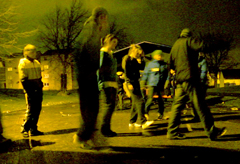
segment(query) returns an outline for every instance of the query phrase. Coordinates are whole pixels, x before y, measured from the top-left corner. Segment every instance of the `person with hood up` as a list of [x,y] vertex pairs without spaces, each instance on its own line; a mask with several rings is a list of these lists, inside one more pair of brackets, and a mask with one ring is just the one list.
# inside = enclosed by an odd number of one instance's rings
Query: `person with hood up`
[[187,137],[179,131],[179,126],[181,122],[180,120],[181,116],[181,112],[184,108],[189,98],[193,105],[196,110],[199,117],[210,140],[215,140],[219,137],[225,134],[227,128],[219,128],[215,127],[213,117],[210,110],[207,106],[206,101],[205,103],[205,98],[201,89],[199,69],[198,66],[198,54],[203,45],[203,41],[195,37],[193,37],[191,31],[187,28],[182,30],[180,36],[174,44],[171,50],[169,64],[171,69],[175,70],[176,76],[176,85],[175,94],[171,109],[171,114],[169,120],[167,135],[167,139],[183,139]]
[[37,54],[36,47],[33,45],[29,44],[24,47],[23,53],[25,58],[20,59],[18,67],[19,73],[20,83],[21,81],[25,94],[26,101],[27,105],[27,108],[25,117],[24,122],[22,126],[21,133],[22,133],[24,137],[28,137],[30,135],[34,136],[38,135],[42,135],[45,134],[37,129],[37,125],[42,107],[43,94],[42,90],[43,86],[41,72],[41,67],[40,63],[37,59]]

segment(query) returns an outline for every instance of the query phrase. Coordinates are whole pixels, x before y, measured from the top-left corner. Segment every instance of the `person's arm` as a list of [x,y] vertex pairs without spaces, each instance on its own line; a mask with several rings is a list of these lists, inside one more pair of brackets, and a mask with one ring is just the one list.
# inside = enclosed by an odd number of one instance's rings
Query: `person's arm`
[[205,82],[205,81],[207,77],[207,63],[205,59],[203,59],[201,65],[201,69],[200,72],[201,70],[200,75],[201,82]]
[[18,67],[19,75],[19,79],[22,84],[24,90],[28,93],[32,90],[31,89],[28,79],[28,73],[26,68],[25,67],[26,65],[23,59],[20,59],[20,61]]

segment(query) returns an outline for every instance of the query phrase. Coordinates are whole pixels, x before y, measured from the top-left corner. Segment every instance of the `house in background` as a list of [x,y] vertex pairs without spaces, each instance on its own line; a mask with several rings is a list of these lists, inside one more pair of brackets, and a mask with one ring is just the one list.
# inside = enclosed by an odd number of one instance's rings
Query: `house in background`
[[[225,69],[227,70],[222,70],[218,73],[217,80],[217,85],[218,87],[222,87],[233,86],[240,85],[240,69]],[[214,86],[214,79],[212,79],[209,75],[209,86]]]
[[[67,80],[67,87],[66,85],[67,90],[70,90],[77,89],[77,83],[72,66],[67,67],[65,76],[63,73],[63,66],[60,61],[59,61],[57,56],[58,56],[56,51],[47,51],[43,54],[41,54],[42,53],[38,51],[38,59],[41,63],[42,78],[43,84],[44,85],[43,90],[61,90],[63,84],[62,80],[64,76]],[[22,53],[15,53],[12,55],[3,57],[0,63],[0,88],[13,89],[22,89],[22,85],[19,80],[18,66],[19,62],[20,59],[24,57]]]

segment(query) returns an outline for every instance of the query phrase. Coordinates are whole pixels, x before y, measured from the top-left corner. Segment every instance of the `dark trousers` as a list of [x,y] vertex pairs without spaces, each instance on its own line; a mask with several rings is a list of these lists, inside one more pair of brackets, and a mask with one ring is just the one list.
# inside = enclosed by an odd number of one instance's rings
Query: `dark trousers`
[[77,134],[80,140],[84,141],[89,140],[92,136],[93,133],[96,129],[96,124],[97,118],[99,111],[99,94],[97,80],[97,76],[91,77],[92,78],[87,78],[87,76],[79,76],[82,78],[78,80],[79,89],[78,90],[79,97],[80,111],[81,116],[80,117],[80,126],[78,130]]
[[146,121],[145,115],[144,117],[145,112],[144,107],[145,109],[145,104],[144,99],[142,93],[140,89],[140,84],[139,86],[135,86],[133,90],[130,90],[130,92],[132,103],[130,118],[130,123],[136,123],[139,116],[140,122],[142,124],[144,124]]
[[23,125],[22,125],[24,130],[27,131],[31,130],[33,131],[37,130],[37,125],[39,118],[40,113],[42,108],[42,103],[43,97],[42,99],[43,94],[42,90],[37,90],[39,91],[34,91],[30,93],[32,94],[25,94],[26,101],[27,107],[26,113],[25,115],[25,119]]
[[158,97],[157,99],[158,103],[158,113],[162,115],[163,115],[164,111],[164,102],[162,98],[161,93],[160,87],[154,86],[150,86],[148,87],[148,91],[147,100],[145,106],[145,113],[148,114],[151,106],[152,105],[153,97],[154,93],[157,93]]
[[181,116],[181,112],[185,107],[186,104],[189,99],[192,103],[199,116],[201,121],[208,136],[213,132],[214,128],[214,120],[210,110],[207,106],[205,100],[205,99],[201,90],[200,84],[193,84],[188,82],[184,82],[181,84],[177,84],[177,86],[175,92],[175,96],[172,104],[171,111],[171,115],[169,119],[168,130],[168,132],[167,132],[169,136],[173,136],[177,134],[179,130],[180,120]]
[[100,93],[100,99],[101,103],[100,104],[100,108],[103,116],[101,130],[103,132],[109,132],[111,129],[111,125],[110,127],[112,115],[115,109],[115,108],[116,99],[117,89],[112,87],[107,87],[109,88],[104,88]]
[[0,136],[1,136],[3,132],[2,121],[2,113],[0,108]]

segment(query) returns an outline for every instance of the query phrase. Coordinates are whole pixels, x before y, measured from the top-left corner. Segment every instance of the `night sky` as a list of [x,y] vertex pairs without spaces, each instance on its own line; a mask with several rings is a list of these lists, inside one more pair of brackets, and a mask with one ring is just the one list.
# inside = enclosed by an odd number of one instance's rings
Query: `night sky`
[[[203,31],[214,30],[220,30],[224,32],[233,32],[235,35],[238,47],[240,47],[240,15],[239,17],[240,9],[240,0],[197,0],[199,1],[191,0],[82,0],[84,7],[90,10],[97,6],[103,6],[108,10],[111,17],[115,17],[119,25],[123,27],[127,27],[127,32],[134,37],[135,42],[140,42],[145,40],[163,44],[172,45],[175,41],[183,28],[188,27],[194,29]],[[15,3],[21,5],[18,12],[22,13],[20,19],[26,23],[21,25],[21,29],[30,29],[37,26],[37,21],[45,14],[55,8],[56,4],[66,6],[70,4],[72,0],[38,0],[34,1],[30,0],[14,0]],[[37,44],[34,38],[32,38],[27,41]],[[236,56],[236,49],[234,53]]]

